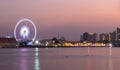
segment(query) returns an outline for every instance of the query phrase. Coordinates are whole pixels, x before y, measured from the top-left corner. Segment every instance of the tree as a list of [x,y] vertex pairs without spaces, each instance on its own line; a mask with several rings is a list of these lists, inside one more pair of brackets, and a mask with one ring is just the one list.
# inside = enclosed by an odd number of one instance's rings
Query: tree
[[58,44],[59,42],[59,40],[55,37],[53,38],[52,39],[53,44]]

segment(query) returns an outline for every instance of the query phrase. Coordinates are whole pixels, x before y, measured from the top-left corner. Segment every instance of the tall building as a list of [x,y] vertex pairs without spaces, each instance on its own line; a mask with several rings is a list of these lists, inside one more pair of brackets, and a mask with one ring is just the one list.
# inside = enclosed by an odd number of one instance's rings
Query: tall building
[[116,30],[110,33],[103,33],[99,35],[100,42],[101,41],[107,40],[110,41],[120,41],[120,28],[117,28]]
[[96,33],[91,33],[85,32],[81,37],[83,38],[80,38],[84,41],[91,42],[96,42],[98,39],[98,37]]
[[120,41],[120,28],[117,28],[116,31],[116,41]]
[[80,41],[83,41],[83,35],[80,36]]
[[104,40],[111,41],[111,37],[110,33],[103,33],[99,35],[100,42],[101,41],[106,41]]
[[117,35],[116,31],[114,31],[111,33],[110,34],[111,41],[116,41],[117,39]]

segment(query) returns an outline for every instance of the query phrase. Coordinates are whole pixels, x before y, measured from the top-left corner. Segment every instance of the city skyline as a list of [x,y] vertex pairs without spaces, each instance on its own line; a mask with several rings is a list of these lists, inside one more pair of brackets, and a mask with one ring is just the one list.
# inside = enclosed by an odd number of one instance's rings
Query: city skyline
[[64,37],[68,40],[78,40],[80,39],[80,35],[84,33],[85,32],[104,33],[110,32],[114,30],[116,28],[120,26],[120,4],[119,6],[120,1],[118,0],[89,0],[91,1],[87,0],[56,0],[43,0],[45,1],[39,0],[34,1],[32,0],[11,0],[9,1],[5,0],[1,0],[0,3],[0,11],[1,9],[0,18],[0,36],[4,36],[8,35],[13,36],[14,27],[19,20],[23,18],[28,18],[34,21],[37,27],[38,34],[37,38],[40,39],[46,39],[59,36],[58,35],[58,34],[61,36],[66,36]]

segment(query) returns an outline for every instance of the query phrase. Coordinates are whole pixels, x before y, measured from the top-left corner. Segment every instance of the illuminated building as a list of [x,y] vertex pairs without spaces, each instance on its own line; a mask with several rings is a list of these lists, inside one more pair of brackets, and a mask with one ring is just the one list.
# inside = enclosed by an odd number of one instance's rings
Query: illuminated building
[[111,37],[111,41],[116,41],[117,37],[115,36],[117,36],[116,31],[112,31],[114,32],[110,33]]
[[120,28],[117,28],[116,30],[110,33],[103,33],[99,35],[100,42],[101,41],[107,40],[110,41],[120,41]]
[[104,40],[111,41],[111,36],[108,32],[108,35],[107,33],[103,33],[99,35],[100,39],[99,37],[100,41],[106,41]]
[[111,37],[111,41],[120,41],[120,28],[117,28],[116,30],[111,33],[110,32]]
[[116,33],[116,41],[120,41],[120,28],[117,28]]
[[96,33],[90,33],[86,32],[82,35],[84,36],[80,36],[83,38],[80,38],[84,41],[91,42],[96,42],[98,39],[98,37]]

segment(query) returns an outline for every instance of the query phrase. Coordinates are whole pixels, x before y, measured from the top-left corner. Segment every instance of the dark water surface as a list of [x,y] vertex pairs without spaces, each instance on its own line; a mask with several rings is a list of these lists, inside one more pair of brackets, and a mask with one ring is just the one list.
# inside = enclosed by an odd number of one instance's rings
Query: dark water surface
[[0,70],[120,70],[120,48],[16,48],[8,49],[10,48],[6,48],[4,49],[0,49]]

